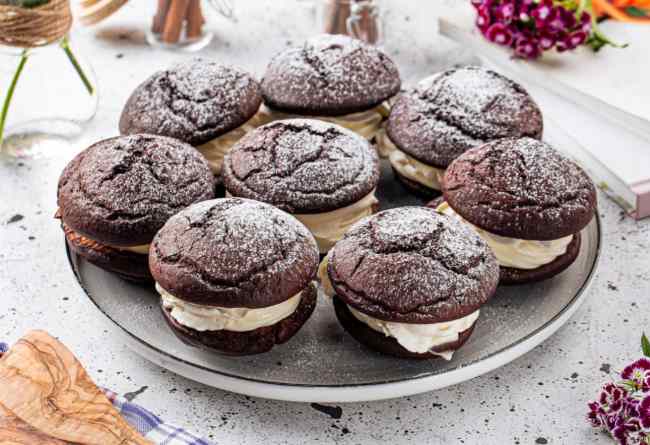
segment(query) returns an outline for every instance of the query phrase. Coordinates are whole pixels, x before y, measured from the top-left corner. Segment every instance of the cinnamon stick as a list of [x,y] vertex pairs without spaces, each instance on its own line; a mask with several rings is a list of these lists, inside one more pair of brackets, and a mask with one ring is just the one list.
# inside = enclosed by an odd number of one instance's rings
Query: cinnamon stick
[[186,35],[187,39],[195,39],[200,37],[202,33],[202,26],[204,22],[204,18],[201,9],[200,0],[190,0],[187,15],[187,20]]
[[351,9],[349,1],[333,0],[328,0],[324,8],[325,21],[324,32],[331,34],[348,34],[347,29],[347,20],[351,14]]
[[158,8],[154,17],[152,27],[152,32],[158,34],[163,31],[166,19],[170,6],[171,0],[158,0]]
[[378,20],[373,11],[371,7],[366,7],[361,10],[360,15],[359,24],[360,38],[366,42],[373,44],[377,43],[379,39]]
[[184,21],[187,15],[189,4],[190,6],[190,0],[171,0],[171,4],[166,18],[162,36],[162,40],[167,43],[176,43],[179,41]]

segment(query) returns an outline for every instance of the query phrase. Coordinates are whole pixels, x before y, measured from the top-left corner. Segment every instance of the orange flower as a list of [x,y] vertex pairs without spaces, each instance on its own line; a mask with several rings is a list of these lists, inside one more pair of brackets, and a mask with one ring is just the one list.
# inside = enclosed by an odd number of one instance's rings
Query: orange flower
[[627,22],[650,24],[650,18],[632,17],[625,12],[625,8],[630,7],[636,7],[640,9],[645,9],[650,10],[650,0],[611,0],[611,3],[607,0],[592,0],[593,10],[598,17],[606,15],[614,19]]

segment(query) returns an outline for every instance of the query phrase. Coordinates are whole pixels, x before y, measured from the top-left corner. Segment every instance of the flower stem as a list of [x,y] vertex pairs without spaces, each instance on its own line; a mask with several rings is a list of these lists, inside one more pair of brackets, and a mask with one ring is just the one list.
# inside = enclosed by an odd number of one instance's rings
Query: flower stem
[[66,54],[90,95],[94,95],[94,88],[85,74],[78,61],[71,49],[69,44],[69,40],[67,36],[62,39],[60,44]]
[[29,56],[27,49],[24,49],[21,54],[20,61],[12,80],[6,95],[0,115],[0,148],[1,148],[3,140],[4,129],[10,105],[12,99],[14,94],[17,83],[23,70]]

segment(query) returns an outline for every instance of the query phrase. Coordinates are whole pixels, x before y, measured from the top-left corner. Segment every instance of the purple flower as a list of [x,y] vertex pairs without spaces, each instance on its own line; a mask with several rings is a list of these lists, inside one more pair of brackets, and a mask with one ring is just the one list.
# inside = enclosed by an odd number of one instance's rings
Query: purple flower
[[569,28],[568,24],[565,22],[565,18],[561,7],[556,7],[558,8],[553,8],[546,21],[546,26],[550,31],[555,32],[562,32],[568,30]]
[[574,45],[573,47],[571,39],[569,35],[565,35],[563,36],[557,40],[556,44],[556,48],[558,52],[563,52],[569,50],[574,49]]
[[485,34],[486,38],[491,41],[501,45],[509,46],[513,39],[512,33],[510,31],[506,26],[501,23],[494,23],[486,30]]
[[490,17],[490,13],[488,8],[484,6],[480,6],[477,10],[477,14],[476,23],[479,28],[483,33],[487,29],[491,22]]
[[641,432],[641,426],[637,418],[631,418],[627,419],[619,418],[616,425],[611,429],[611,433],[614,438],[617,439],[620,445],[633,445],[640,444],[639,435]]
[[543,22],[547,20],[551,14],[553,10],[553,4],[552,0],[542,0],[537,7],[532,10],[531,15],[533,17],[537,20]]
[[581,31],[577,31],[571,34],[570,34],[569,38],[573,49],[584,43],[587,39],[587,35],[585,32]]
[[540,37],[539,42],[540,46],[543,50],[547,50],[552,48],[555,45],[556,39],[551,33],[547,32],[543,32]]
[[612,383],[608,383],[603,388],[598,401],[600,405],[607,408],[610,413],[618,413],[624,408],[624,402],[627,398],[628,394],[627,390]]
[[499,20],[506,22],[510,22],[514,16],[515,12],[515,7],[514,3],[505,3],[498,6],[495,12],[495,17]]
[[517,57],[533,59],[539,57],[542,53],[555,47],[560,52],[570,50],[587,42],[589,37],[592,33],[592,18],[589,12],[581,12],[579,17],[574,9],[568,9],[558,0],[471,0],[472,5],[476,8],[477,13],[476,24],[486,39],[498,44],[511,47]]
[[646,395],[640,403],[638,407],[639,416],[641,424],[644,428],[650,429],[650,395]]
[[589,413],[588,411],[587,418],[593,427],[601,427],[605,424],[602,419],[605,414],[604,410],[598,402],[593,401],[588,403]]
[[[620,374],[622,380],[617,383],[609,383],[604,386],[597,400],[588,403],[588,412],[586,418],[593,427],[607,430],[619,445],[633,445],[650,444],[650,359],[646,357],[650,357],[650,343],[643,334],[642,341],[642,347],[645,357],[638,360],[626,366]],[[581,29],[574,29],[555,43],[559,51],[582,44],[588,35]]]
[[522,37],[517,40],[515,48],[515,54],[523,58],[534,59],[540,56],[542,52],[538,41],[533,38]]
[[621,373],[621,378],[628,380],[632,380],[636,377],[644,376],[650,369],[650,359],[646,358],[642,358],[638,360],[625,367]]
[[588,35],[591,33],[592,29],[592,21],[591,17],[587,12],[583,12],[581,15],[579,22],[580,24],[580,29]]
[[650,382],[650,360],[646,358],[642,358],[625,367],[621,373],[621,378],[625,380],[629,381],[639,389],[646,391],[650,390],[650,385],[647,384]]

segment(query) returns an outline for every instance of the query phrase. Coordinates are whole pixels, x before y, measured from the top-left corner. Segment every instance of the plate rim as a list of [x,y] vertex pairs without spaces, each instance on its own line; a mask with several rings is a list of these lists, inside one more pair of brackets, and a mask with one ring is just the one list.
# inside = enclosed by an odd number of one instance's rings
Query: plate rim
[[596,246],[594,258],[588,273],[582,285],[572,298],[559,312],[537,329],[507,346],[455,369],[439,374],[431,374],[371,383],[335,384],[314,384],[270,382],[254,378],[236,375],[208,368],[175,356],[148,343],[129,331],[104,311],[95,300],[82,281],[75,266],[70,249],[63,237],[67,258],[78,285],[97,309],[106,317],[131,349],[149,361],[189,379],[217,388],[251,396],[277,400],[303,402],[355,402],[381,400],[426,392],[454,385],[477,377],[500,367],[520,357],[546,340],[565,324],[583,303],[592,284],[600,260],[602,247],[602,224],[599,213],[595,210],[594,217],[596,228]]

